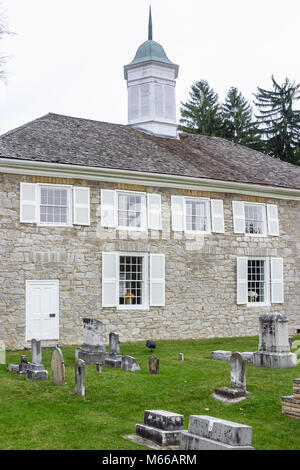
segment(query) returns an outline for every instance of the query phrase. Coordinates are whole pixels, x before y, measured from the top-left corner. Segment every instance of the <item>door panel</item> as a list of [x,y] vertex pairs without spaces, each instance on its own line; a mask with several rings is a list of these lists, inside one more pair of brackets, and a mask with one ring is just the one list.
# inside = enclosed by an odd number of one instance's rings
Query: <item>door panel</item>
[[59,338],[59,281],[55,280],[49,281],[26,281],[26,340],[36,339],[43,340],[51,340]]

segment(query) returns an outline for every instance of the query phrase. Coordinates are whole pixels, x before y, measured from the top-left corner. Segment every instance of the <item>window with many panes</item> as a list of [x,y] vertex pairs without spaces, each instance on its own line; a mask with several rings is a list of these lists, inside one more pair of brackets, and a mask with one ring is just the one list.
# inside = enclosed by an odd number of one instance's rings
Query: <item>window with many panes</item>
[[45,224],[62,225],[66,225],[70,224],[70,192],[69,188],[64,187],[40,186],[40,223]]
[[145,195],[141,194],[128,193],[124,192],[118,192],[118,226],[120,227],[139,228],[143,228],[145,224],[144,216],[145,212],[145,206],[146,202],[145,199]]
[[196,198],[194,199],[186,199],[185,202],[186,226],[186,231],[206,232],[210,231],[209,205],[207,200],[201,200]]
[[144,301],[144,256],[119,256],[119,305],[143,305]]
[[245,233],[247,234],[266,235],[266,221],[265,206],[262,204],[247,204],[247,202],[244,206],[245,216]]
[[267,280],[266,271],[266,261],[259,259],[248,259],[248,303],[262,303],[266,301],[266,290],[267,286],[266,284]]

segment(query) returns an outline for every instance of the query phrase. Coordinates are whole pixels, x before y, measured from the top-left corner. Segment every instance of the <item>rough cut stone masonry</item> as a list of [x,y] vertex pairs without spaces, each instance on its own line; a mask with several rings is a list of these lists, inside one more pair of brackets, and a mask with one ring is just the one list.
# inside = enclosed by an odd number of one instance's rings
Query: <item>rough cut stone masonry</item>
[[[82,344],[82,318],[87,317],[99,318],[104,324],[104,339],[107,344],[110,331],[119,332],[121,342],[130,340],[199,338],[253,335],[258,334],[258,316],[264,312],[281,312],[287,315],[290,328],[300,328],[299,308],[300,302],[300,242],[299,238],[300,216],[300,202],[284,200],[256,198],[238,195],[135,186],[114,185],[98,182],[0,174],[0,221],[1,227],[0,250],[0,339],[6,343],[7,348],[22,348],[31,344],[25,342],[25,280],[59,279],[60,285],[60,344]],[[166,307],[147,310],[118,311],[114,308],[102,309],[101,302],[101,251],[136,251],[166,254]],[[19,223],[20,181],[71,184],[89,186],[91,190],[91,226],[42,227]],[[150,231],[142,238],[131,240],[119,230],[102,228],[100,224],[100,188],[113,188],[157,192],[162,195],[163,231]],[[267,307],[251,307],[236,305],[236,260],[237,256],[271,256],[284,258],[284,276],[285,302]],[[206,235],[196,243],[182,234],[170,231],[171,215],[171,196],[177,194],[224,199],[225,234],[214,234]],[[242,200],[278,204],[280,231],[280,237],[248,237],[233,233],[232,200]]]

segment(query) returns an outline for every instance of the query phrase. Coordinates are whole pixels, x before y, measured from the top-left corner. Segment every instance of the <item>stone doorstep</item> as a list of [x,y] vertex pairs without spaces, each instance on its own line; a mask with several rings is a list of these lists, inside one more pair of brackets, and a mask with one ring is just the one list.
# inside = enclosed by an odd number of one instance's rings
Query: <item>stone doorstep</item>
[[159,429],[143,424],[136,424],[136,435],[141,437],[152,441],[162,446],[171,445],[177,445],[179,442],[179,435],[181,431],[168,431]]
[[253,446],[242,446],[226,444],[193,434],[186,431],[181,431],[179,438],[180,439],[179,444],[179,449],[182,450],[254,450]]

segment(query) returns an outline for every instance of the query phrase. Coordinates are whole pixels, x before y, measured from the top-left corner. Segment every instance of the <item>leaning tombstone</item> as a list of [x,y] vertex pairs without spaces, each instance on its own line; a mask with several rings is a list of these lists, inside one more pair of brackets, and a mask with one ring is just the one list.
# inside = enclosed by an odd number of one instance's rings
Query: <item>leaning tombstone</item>
[[240,353],[237,352],[232,354],[230,362],[231,374],[231,387],[225,387],[217,388],[212,396],[216,399],[225,403],[229,404],[236,403],[242,400],[244,400],[249,393],[246,389],[245,361]]
[[144,424],[136,424],[136,435],[154,442],[162,446],[178,445],[180,432],[184,429],[184,417],[183,415],[163,410],[144,410]]
[[205,415],[191,415],[189,418],[189,426],[188,431],[181,431],[179,437],[179,450],[254,450],[252,446],[252,427],[245,425]]
[[85,363],[82,359],[77,359],[75,362],[75,394],[79,395],[80,396],[85,396]]
[[258,367],[275,368],[283,369],[296,367],[297,363],[297,358],[296,354],[290,352],[290,345],[288,331],[288,320],[286,316],[281,314],[275,313],[277,314],[262,314],[259,318],[259,350],[253,354],[253,365]]
[[141,370],[139,365],[134,357],[130,356],[122,356],[122,361],[121,366],[122,370],[127,371],[139,371]]
[[120,355],[119,336],[117,333],[111,332],[109,335],[109,353],[110,354],[106,355],[104,365],[108,367],[121,367],[122,360],[122,356]]
[[51,359],[52,381],[54,385],[58,385],[61,386],[65,385],[65,368],[63,356],[61,349],[57,346],[53,351]]
[[102,322],[96,319],[92,318],[83,318],[83,343],[81,347],[76,349],[75,353],[75,357],[83,360],[87,364],[103,364],[105,360],[106,356],[106,349],[103,340],[103,326]]
[[48,378],[48,372],[44,367],[42,363],[42,356],[41,341],[36,339],[32,339],[31,343],[32,347],[32,362],[28,364],[28,369],[27,367],[26,375],[28,380],[47,380]]
[[159,360],[157,356],[156,355],[152,355],[149,359],[149,373],[153,375],[158,374],[159,374]]

